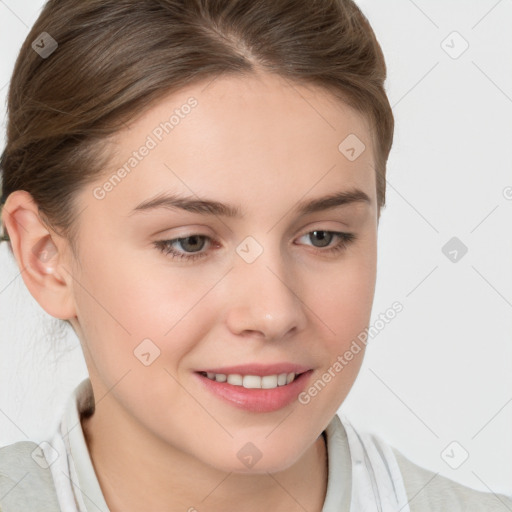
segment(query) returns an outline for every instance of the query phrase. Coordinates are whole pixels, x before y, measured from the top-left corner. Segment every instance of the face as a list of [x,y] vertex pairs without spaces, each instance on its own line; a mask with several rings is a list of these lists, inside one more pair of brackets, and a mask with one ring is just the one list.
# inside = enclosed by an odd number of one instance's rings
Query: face
[[[120,432],[130,429],[224,471],[251,472],[280,471],[290,466],[314,443],[350,391],[362,363],[364,345],[341,370],[337,364],[370,321],[376,275],[377,215],[374,158],[369,127],[362,116],[322,90],[300,86],[268,74],[248,77],[221,77],[183,90],[157,103],[112,140],[112,164],[98,181],[82,190],[76,206],[80,209],[79,260],[70,262],[73,274],[74,327],[81,341],[96,399],[103,398],[95,412],[107,415]],[[247,385],[261,381],[270,386],[276,383],[266,374],[304,373],[290,384],[272,389],[247,389],[243,386],[213,381],[199,373],[239,365],[261,365],[241,370],[240,375],[268,376],[264,380],[245,379]],[[261,453],[261,459],[252,470],[243,464],[240,449]],[[337,194],[359,191],[360,195],[325,205],[314,201]],[[147,202],[170,195],[183,202],[150,207]],[[198,203],[187,205],[186,200],[215,202],[214,206]]]

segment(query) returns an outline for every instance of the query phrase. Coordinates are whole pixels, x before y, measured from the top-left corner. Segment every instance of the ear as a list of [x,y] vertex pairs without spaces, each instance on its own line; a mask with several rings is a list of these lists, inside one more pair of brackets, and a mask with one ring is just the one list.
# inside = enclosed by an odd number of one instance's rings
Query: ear
[[2,210],[2,218],[9,236],[14,256],[21,271],[22,278],[30,293],[47,313],[56,318],[63,319],[69,319],[77,316],[72,292],[72,280],[70,262],[65,259],[70,253],[67,241],[53,232],[50,232],[41,220],[38,207],[29,193],[21,189],[10,194]]

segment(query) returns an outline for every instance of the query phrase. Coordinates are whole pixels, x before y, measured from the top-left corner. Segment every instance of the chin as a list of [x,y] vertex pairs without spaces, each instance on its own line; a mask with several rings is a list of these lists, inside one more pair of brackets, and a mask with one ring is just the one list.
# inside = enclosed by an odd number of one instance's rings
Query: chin
[[268,448],[269,453],[265,453],[265,449],[260,450],[253,444],[249,442],[234,451],[234,455],[227,458],[223,454],[219,454],[220,457],[206,462],[217,469],[226,472],[230,472],[240,474],[254,475],[272,473],[277,473],[286,470],[299,461],[301,455],[297,455],[297,451],[289,450],[276,450]]

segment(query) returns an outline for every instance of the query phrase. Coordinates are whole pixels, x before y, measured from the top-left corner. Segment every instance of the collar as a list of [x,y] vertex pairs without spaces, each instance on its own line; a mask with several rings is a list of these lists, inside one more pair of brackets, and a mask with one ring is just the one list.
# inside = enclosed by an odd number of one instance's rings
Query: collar
[[71,472],[76,474],[77,485],[72,485],[76,500],[86,512],[110,512],[100,487],[92,462],[85,439],[81,423],[81,418],[93,414],[95,407],[93,391],[90,378],[86,378],[77,386],[68,400],[61,425],[62,438],[67,438],[67,448],[69,452],[69,463],[74,466]]

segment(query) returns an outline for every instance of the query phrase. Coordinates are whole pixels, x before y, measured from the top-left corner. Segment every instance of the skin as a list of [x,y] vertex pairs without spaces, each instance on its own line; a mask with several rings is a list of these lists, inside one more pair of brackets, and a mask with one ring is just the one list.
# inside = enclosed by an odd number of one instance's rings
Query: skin
[[[314,370],[307,387],[318,380],[369,324],[376,280],[378,212],[371,132],[364,117],[322,89],[294,84],[263,72],[254,76],[220,77],[210,83],[195,84],[156,103],[111,140],[112,164],[95,183],[84,188],[76,198],[80,216],[78,260],[73,256],[66,241],[42,223],[30,194],[20,190],[8,196],[6,224],[25,284],[41,306],[53,317],[70,320],[81,342],[96,400],[96,412],[81,424],[104,496],[111,511],[159,510],[256,511],[264,510],[321,511],[327,488],[326,448],[321,434],[347,396],[357,376],[364,356],[364,347],[306,406],[296,401],[277,412],[257,413],[239,409],[206,391],[193,372],[198,369],[244,363],[291,362],[305,364]],[[165,209],[129,215],[136,205],[164,191],[202,196],[241,207],[245,215],[243,220]],[[149,133],[193,95],[199,103],[102,201],[92,193],[142,145]],[[361,189],[372,199],[370,205],[362,202],[301,216],[292,211],[298,202],[354,187]],[[152,242],[194,235],[207,236],[203,248],[175,242],[174,249],[182,253],[203,252],[207,256],[188,262],[163,254]],[[354,233],[358,237],[338,253],[325,252],[340,241],[334,236],[328,246],[311,233],[316,230]],[[357,160],[349,161],[337,147],[351,132],[367,145]],[[237,254],[236,247],[250,235],[264,248],[262,254],[250,265]],[[135,348],[147,337],[160,349],[160,355],[147,367],[134,354]],[[261,451],[263,457],[251,468],[243,466],[236,453],[249,441]]]

